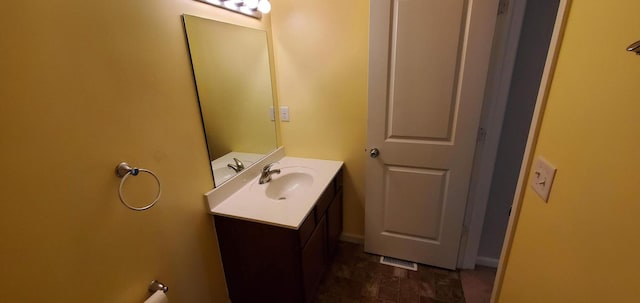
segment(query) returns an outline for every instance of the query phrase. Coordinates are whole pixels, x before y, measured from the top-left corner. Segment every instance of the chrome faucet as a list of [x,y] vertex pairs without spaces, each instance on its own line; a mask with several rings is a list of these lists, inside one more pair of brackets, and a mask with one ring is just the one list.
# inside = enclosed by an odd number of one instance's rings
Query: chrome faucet
[[235,165],[233,164],[228,164],[227,166],[232,169],[237,173],[245,169],[243,162],[236,158],[233,158]]
[[268,183],[271,179],[272,174],[278,174],[281,172],[280,169],[271,169],[272,166],[278,162],[274,162],[267,165],[263,168],[259,181],[259,185],[260,184]]

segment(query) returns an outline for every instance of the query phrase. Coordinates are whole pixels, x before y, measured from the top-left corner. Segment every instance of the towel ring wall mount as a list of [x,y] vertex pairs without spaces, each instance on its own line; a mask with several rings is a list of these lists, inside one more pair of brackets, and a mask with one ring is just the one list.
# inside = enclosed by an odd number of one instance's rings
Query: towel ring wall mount
[[[148,209],[152,207],[157,203],[160,198],[161,194],[161,184],[159,179],[157,175],[151,171],[147,169],[132,167],[126,162],[122,162],[116,166],[116,175],[122,179],[119,186],[119,197],[122,203],[128,208],[135,211],[143,211]],[[124,197],[123,192],[123,186],[125,182],[129,176],[137,176],[141,172],[148,173],[154,178],[158,187],[158,191],[156,196],[152,202],[142,207],[138,207],[132,206],[128,203]]]
[[640,41],[636,41],[627,47],[627,51],[635,52],[638,55],[640,55]]
[[164,293],[168,292],[168,286],[167,286],[161,282],[156,280],[153,280],[150,284],[148,288],[148,290],[150,293],[154,293],[157,291],[163,291]]

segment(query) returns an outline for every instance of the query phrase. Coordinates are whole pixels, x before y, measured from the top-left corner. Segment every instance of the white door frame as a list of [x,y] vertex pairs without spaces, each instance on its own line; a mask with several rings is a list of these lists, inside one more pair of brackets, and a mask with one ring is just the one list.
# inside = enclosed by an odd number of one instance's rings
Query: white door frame
[[491,302],[497,302],[503,281],[507,262],[512,245],[524,195],[527,178],[529,176],[531,164],[533,160],[534,150],[539,133],[544,110],[551,85],[554,72],[570,6],[572,0],[560,0],[558,11],[546,61],[537,98],[531,125],[524,154],[518,181],[514,197],[511,215],[509,221],[494,284],[491,298]]
[[[496,39],[494,45],[495,58],[502,56],[503,60],[492,61],[483,110],[481,125],[486,131],[486,137],[484,143],[477,146],[471,182],[465,222],[466,237],[461,238],[461,247],[458,259],[458,268],[473,269],[477,263],[477,257],[486,211],[502,125],[507,102],[512,74],[527,0],[512,0],[510,12],[510,20],[500,25],[507,28],[496,29]],[[521,197],[523,174],[528,173],[530,162],[530,151],[532,142],[537,136],[537,125],[539,121],[541,108],[546,99],[553,69],[568,10],[571,0],[560,0],[558,11],[540,86],[519,177],[500,260],[498,262],[499,269],[506,254],[505,247],[510,246],[513,235],[514,221],[519,216],[519,205]],[[494,288],[498,287],[498,276]]]
[[527,0],[512,0],[503,17],[505,21],[497,23],[490,67],[485,94],[480,126],[485,131],[484,139],[477,144],[475,154],[468,199],[464,222],[464,231],[458,257],[458,268],[472,269],[475,267],[490,190],[503,122],[508,99],[511,82]]

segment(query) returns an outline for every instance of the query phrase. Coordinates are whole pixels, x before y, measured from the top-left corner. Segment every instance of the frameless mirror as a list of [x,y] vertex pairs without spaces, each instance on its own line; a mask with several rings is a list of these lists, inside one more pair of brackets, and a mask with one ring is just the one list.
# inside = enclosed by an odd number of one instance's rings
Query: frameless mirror
[[244,168],[249,166],[277,148],[275,123],[271,118],[270,113],[273,109],[273,96],[266,31],[258,30],[188,15],[183,15],[186,32],[209,156],[216,187],[235,175]]

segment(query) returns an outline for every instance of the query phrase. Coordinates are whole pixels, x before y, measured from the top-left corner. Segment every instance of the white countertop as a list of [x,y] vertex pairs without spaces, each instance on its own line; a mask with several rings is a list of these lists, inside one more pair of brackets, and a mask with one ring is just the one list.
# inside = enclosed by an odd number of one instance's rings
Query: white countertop
[[274,181],[286,174],[286,170],[295,168],[310,169],[314,174],[313,184],[301,194],[285,200],[270,199],[264,194],[267,184],[258,184],[258,175],[237,191],[211,208],[212,214],[236,218],[294,229],[298,229],[307,215],[313,208],[317,200],[343,165],[342,161],[336,161],[288,157],[283,157],[271,169],[282,169],[283,173],[279,175],[275,174],[271,177]]

